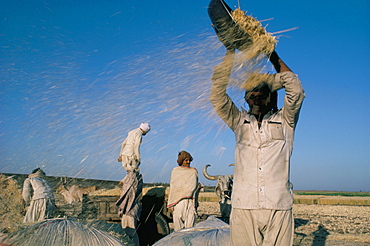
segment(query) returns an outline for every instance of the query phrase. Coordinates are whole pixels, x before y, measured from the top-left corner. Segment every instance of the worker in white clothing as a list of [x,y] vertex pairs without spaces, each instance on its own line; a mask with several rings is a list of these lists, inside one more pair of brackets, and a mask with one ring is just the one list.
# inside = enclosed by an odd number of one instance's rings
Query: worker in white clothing
[[121,146],[120,155],[118,159],[118,161],[122,163],[122,167],[127,171],[139,170],[139,166],[141,162],[140,151],[140,146],[142,142],[142,136],[144,136],[149,132],[151,128],[149,124],[150,123],[141,123],[139,127],[129,132],[126,138],[123,142]]
[[177,231],[181,229],[186,228],[192,227],[195,225],[197,213],[196,208],[197,205],[198,175],[197,169],[190,167],[190,164],[193,159],[191,155],[185,151],[181,151],[178,155],[177,162],[179,166],[174,168],[171,173],[170,190],[167,207],[173,210],[173,215],[174,231]]
[[46,219],[53,218],[54,214],[55,206],[55,201],[54,197],[53,192],[48,182],[44,179],[45,173],[42,169],[38,168],[33,170],[31,174],[25,180],[23,185],[22,196],[25,202],[26,206],[29,206],[23,221],[25,223],[32,223],[42,221]]
[[118,213],[121,218],[121,225],[131,239],[134,241],[135,245],[139,246],[139,239],[136,231],[138,222],[140,218],[142,207],[141,199],[142,197],[143,179],[139,167],[141,162],[140,151],[140,147],[142,140],[142,136],[147,134],[151,130],[149,123],[141,123],[139,127],[129,132],[128,135],[122,144],[118,161],[122,162],[122,166],[127,172],[126,176],[120,182],[122,189],[121,195],[115,204],[118,208]]
[[[214,69],[213,82],[210,95],[210,100],[217,113],[235,134],[236,142],[234,177],[232,200],[232,209],[230,221],[231,238],[234,246],[245,245],[281,245],[288,246],[293,244],[294,228],[292,210],[293,199],[292,190],[292,185],[289,180],[290,160],[293,147],[294,133],[303,100],[305,96],[299,78],[279,57],[275,51],[268,56],[278,74],[255,74],[246,80],[244,86],[246,90],[245,99],[249,107],[249,111],[239,109],[228,95],[226,91],[233,65],[235,51],[233,47],[225,45],[227,49],[225,57],[221,64]],[[284,107],[280,109],[277,108],[277,89],[285,89]]]

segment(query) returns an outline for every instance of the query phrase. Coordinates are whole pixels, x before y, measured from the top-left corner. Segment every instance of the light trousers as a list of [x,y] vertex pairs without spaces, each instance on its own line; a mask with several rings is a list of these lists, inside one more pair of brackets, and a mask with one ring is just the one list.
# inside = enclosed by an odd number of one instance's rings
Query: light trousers
[[292,210],[273,210],[241,209],[237,209],[233,208],[230,217],[230,230],[233,246],[289,246],[293,245],[294,227],[294,222]]
[[196,217],[196,213],[195,204],[193,199],[184,199],[179,202],[179,203],[175,205],[173,215],[174,231],[177,231],[181,229],[186,228],[192,227],[195,225]]
[[51,218],[53,218],[54,214],[55,204],[53,199],[43,198],[35,200],[31,200],[30,205],[28,209],[24,218],[23,223],[31,223],[38,222]]

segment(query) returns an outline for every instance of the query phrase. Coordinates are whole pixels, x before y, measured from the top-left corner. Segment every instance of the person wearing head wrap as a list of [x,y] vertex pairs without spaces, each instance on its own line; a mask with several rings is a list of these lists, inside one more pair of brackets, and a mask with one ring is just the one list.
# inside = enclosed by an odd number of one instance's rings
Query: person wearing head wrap
[[149,124],[150,123],[141,123],[139,127],[129,132],[126,138],[121,145],[120,153],[119,156],[118,161],[122,162],[122,167],[127,171],[139,171],[139,166],[141,163],[140,150],[140,146],[142,142],[142,136],[144,136],[149,132],[151,128]]
[[118,208],[118,213],[121,218],[121,225],[122,227],[135,243],[135,245],[139,245],[139,239],[136,232],[137,223],[140,217],[142,208],[141,197],[143,182],[142,176],[140,173],[139,165],[141,164],[140,150],[140,146],[142,142],[142,136],[147,134],[151,128],[149,123],[141,123],[139,127],[130,131],[121,146],[120,155],[118,159],[122,164],[122,166],[127,172],[126,176],[120,182],[122,185],[122,190],[121,195],[115,204]]
[[[300,111],[305,94],[298,76],[292,72],[280,58],[275,51],[268,56],[278,74],[263,74],[255,73],[250,76],[243,86],[246,91],[245,99],[249,107],[249,111],[239,110],[230,97],[225,93],[229,81],[234,59],[235,51],[233,47],[227,47],[226,55],[221,64],[214,69],[213,80],[210,96],[210,100],[219,116],[234,132],[236,140],[234,176],[232,198],[232,210],[230,220],[231,239],[234,245],[293,245],[294,228],[292,210],[293,199],[292,192],[292,185],[289,180],[290,160],[293,147],[294,133]],[[277,90],[282,88],[285,90],[284,106],[280,111],[277,107]]]
[[184,228],[193,227],[195,223],[196,219],[197,212],[196,212],[198,188],[198,173],[196,168],[190,167],[190,164],[193,159],[189,153],[185,151],[181,151],[178,155],[177,162],[179,166],[174,168],[171,173],[170,186],[170,190],[167,205],[167,207],[173,209],[173,216],[174,230],[176,231]]
[[22,196],[25,202],[26,206],[29,206],[23,221],[25,223],[30,223],[42,221],[46,219],[53,218],[54,214],[55,204],[54,196],[51,188],[48,182],[44,179],[45,173],[42,169],[38,168],[33,170],[31,174],[25,180],[23,185]]

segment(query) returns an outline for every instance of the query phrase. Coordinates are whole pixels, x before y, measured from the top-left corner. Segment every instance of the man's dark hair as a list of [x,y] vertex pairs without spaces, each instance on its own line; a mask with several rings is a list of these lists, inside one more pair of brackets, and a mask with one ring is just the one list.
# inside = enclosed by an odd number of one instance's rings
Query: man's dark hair
[[41,168],[37,168],[33,170],[32,173],[35,173],[41,170],[42,172]]

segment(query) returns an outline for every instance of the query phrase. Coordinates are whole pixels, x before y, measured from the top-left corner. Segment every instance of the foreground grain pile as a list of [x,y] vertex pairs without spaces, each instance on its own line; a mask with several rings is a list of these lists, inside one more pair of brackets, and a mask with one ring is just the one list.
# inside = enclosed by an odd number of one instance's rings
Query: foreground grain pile
[[24,214],[24,206],[21,193],[21,189],[18,183],[13,178],[4,176],[5,175],[0,174],[0,208],[0,232],[6,233],[13,232],[17,230],[22,226],[22,222]]

